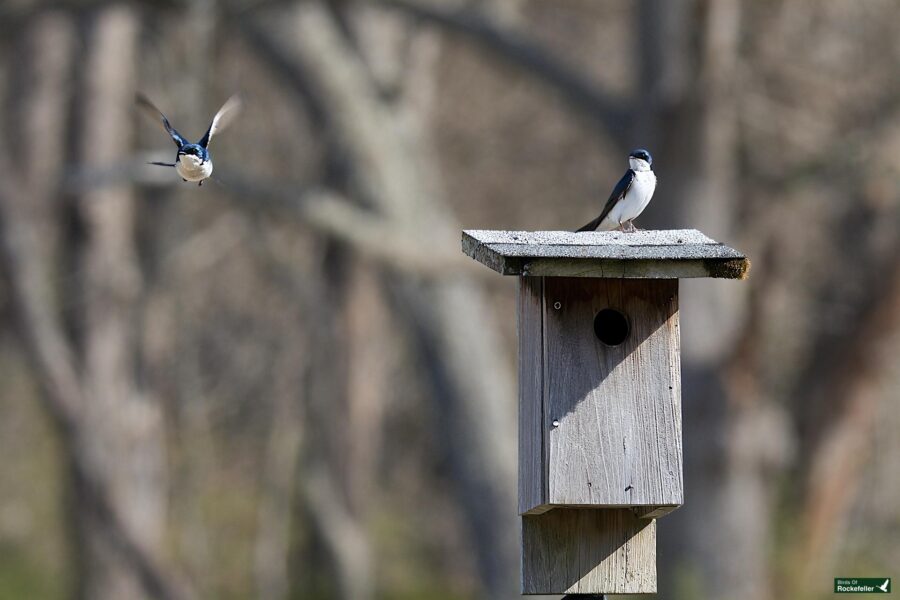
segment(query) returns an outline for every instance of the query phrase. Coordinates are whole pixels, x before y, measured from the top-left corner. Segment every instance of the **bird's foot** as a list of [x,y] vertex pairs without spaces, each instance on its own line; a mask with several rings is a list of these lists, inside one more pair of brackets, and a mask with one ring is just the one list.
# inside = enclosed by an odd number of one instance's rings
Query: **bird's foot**
[[183,177],[183,182],[187,182],[188,181],[184,178]]
[[198,187],[202,186],[202,182],[203,183],[201,180],[199,183],[198,181]]
[[636,228],[631,220],[630,220],[626,222],[627,228],[623,230],[629,233],[633,233],[639,230],[640,229]]

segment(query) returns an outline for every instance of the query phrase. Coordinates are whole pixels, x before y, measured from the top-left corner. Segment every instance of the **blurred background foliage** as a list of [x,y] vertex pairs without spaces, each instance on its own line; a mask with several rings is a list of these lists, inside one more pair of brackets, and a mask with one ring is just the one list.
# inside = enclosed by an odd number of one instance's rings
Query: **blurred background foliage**
[[[639,224],[643,228],[695,227],[750,254],[755,266],[747,283],[682,283],[686,505],[659,523],[660,598],[749,600],[830,597],[833,576],[891,576],[900,562],[900,378],[898,324],[900,313],[900,5],[894,0],[470,0],[191,0],[148,1],[6,0],[0,6],[0,321],[0,599],[512,599],[518,592],[517,520],[515,513],[515,285],[460,257],[460,228],[573,229],[595,216],[633,146],[650,148],[661,184]],[[223,99],[239,91],[246,110],[212,145],[217,177],[199,189],[147,160],[171,160],[174,150],[159,127],[133,109],[137,90],[150,95],[185,136],[198,139]]]

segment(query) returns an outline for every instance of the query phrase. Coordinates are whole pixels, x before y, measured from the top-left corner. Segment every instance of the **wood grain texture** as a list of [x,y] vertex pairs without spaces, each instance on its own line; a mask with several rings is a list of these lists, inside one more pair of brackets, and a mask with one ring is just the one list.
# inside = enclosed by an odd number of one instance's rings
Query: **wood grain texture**
[[655,593],[657,585],[656,572],[656,520],[639,519],[628,509],[594,509],[558,508],[543,514],[522,516],[523,567],[522,594],[600,594]]
[[[548,498],[550,504],[646,506],[682,504],[682,464],[678,337],[677,280],[650,281],[547,278],[545,285],[545,355],[547,376],[545,413]],[[593,329],[593,317],[604,308],[617,309],[627,317],[631,329],[628,338],[620,346],[609,347],[598,340]]]
[[[520,441],[520,514],[536,514],[555,506],[584,507],[644,507],[642,514],[657,516],[664,513],[658,507],[678,507],[683,501],[679,341],[676,279],[652,281],[568,278],[544,278],[543,317],[534,316],[536,300],[528,304],[528,320],[542,323],[539,334],[535,324],[520,323],[521,360],[520,435],[532,438]],[[631,330],[626,340],[618,346],[608,346],[597,340],[593,325],[594,316],[604,308],[615,308],[627,317]],[[537,357],[534,348],[540,335],[544,355]],[[542,372],[542,388],[538,391],[537,372]],[[538,418],[542,419],[540,429],[534,424]],[[536,408],[539,393],[541,410]],[[534,463],[540,456],[541,468]]]
[[540,503],[542,498],[546,497],[546,474],[544,470],[543,417],[543,395],[544,375],[543,352],[543,296],[544,278],[522,277],[519,281],[517,318],[519,347],[518,365],[519,369],[519,433],[518,437],[519,463],[519,515]]

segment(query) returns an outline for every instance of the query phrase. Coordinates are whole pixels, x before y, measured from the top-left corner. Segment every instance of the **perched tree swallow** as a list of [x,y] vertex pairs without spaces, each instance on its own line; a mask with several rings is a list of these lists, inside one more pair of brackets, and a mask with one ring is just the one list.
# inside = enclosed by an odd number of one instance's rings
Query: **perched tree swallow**
[[210,176],[213,170],[213,164],[208,149],[209,143],[214,135],[225,128],[230,123],[240,107],[240,101],[237,96],[233,96],[227,100],[214,117],[206,133],[198,143],[190,143],[173,128],[165,115],[151,102],[141,94],[137,94],[137,103],[155,119],[160,118],[164,127],[178,148],[175,163],[151,162],[150,164],[175,168],[184,181],[197,182],[199,186]]
[[643,149],[638,149],[631,152],[629,156],[629,168],[614,188],[599,216],[589,223],[577,230],[578,232],[598,230],[608,231],[617,229],[623,231],[635,231],[632,220],[639,216],[649,203],[655,190],[657,179],[651,168],[652,158],[649,152]]

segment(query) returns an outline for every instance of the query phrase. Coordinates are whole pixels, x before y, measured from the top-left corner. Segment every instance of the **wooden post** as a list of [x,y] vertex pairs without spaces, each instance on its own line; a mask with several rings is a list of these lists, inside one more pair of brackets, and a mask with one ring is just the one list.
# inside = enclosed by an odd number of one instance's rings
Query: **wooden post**
[[518,321],[519,347],[519,512],[522,517],[522,590],[524,594],[603,594],[654,593],[656,589],[656,520],[683,503],[678,296],[679,277],[744,278],[750,265],[744,256],[694,230],[600,233],[466,231],[463,236],[464,252],[502,274],[519,276]]

